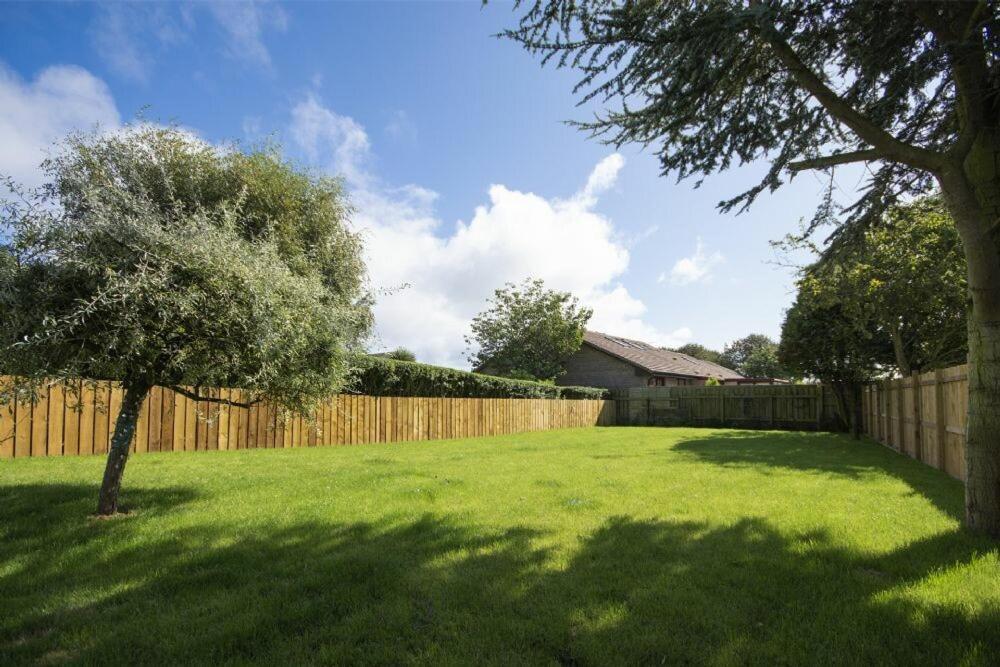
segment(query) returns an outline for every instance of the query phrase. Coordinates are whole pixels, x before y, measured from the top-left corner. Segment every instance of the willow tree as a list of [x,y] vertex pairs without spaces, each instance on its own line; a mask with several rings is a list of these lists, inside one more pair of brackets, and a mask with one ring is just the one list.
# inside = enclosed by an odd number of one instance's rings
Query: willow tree
[[579,126],[613,144],[637,143],[655,148],[664,174],[693,178],[754,160],[770,160],[770,169],[757,185],[719,204],[723,210],[745,209],[762,193],[779,187],[798,172],[865,162],[870,176],[860,199],[839,211],[823,203],[815,220],[836,218],[832,246],[874,222],[895,201],[939,186],[961,237],[967,261],[970,300],[966,510],[968,524],[1000,538],[1000,122],[1000,25],[997,2],[878,2],[854,0],[660,0],[617,2],[598,0],[537,0],[523,3],[519,26],[503,33],[546,60],[579,70],[581,102],[599,101],[607,110]]
[[97,511],[104,516],[118,511],[118,493],[140,407],[152,386],[161,385],[202,401],[201,386],[243,387],[253,401],[267,399],[292,410],[308,412],[320,397],[336,391],[346,380],[348,352],[370,328],[370,307],[365,291],[360,238],[348,227],[348,207],[338,182],[300,172],[269,148],[249,152],[212,147],[176,129],[141,127],[110,135],[70,136],[57,156],[42,165],[49,181],[40,191],[24,192],[4,204],[2,221],[10,237],[0,256],[0,367],[19,380],[5,393],[31,392],[41,384],[78,377],[121,381],[124,397],[111,440]]

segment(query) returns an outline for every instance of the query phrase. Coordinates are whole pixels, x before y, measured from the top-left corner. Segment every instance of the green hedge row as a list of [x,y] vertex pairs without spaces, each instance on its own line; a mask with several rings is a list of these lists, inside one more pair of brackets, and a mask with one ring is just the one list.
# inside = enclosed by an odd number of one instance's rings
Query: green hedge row
[[409,396],[432,397],[582,399],[598,399],[606,397],[608,392],[602,388],[556,386],[538,382],[508,379],[419,363],[400,361],[381,357],[361,356],[356,361],[349,390],[356,393],[375,396]]

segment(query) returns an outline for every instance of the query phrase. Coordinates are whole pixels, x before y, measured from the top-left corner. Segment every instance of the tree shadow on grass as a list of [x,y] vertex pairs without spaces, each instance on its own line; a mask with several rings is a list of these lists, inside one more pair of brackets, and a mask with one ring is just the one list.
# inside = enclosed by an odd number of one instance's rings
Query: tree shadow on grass
[[[81,544],[87,544],[119,532],[117,524],[137,517],[152,518],[165,515],[196,498],[197,494],[193,489],[174,487],[146,489],[142,488],[130,488],[122,494],[123,507],[138,507],[134,514],[101,519],[93,515],[96,506],[97,490],[94,485],[80,484],[51,483],[43,484],[0,485],[0,567],[0,577],[6,577],[16,562],[26,562],[25,554],[46,553],[51,563],[55,563],[58,550]],[[43,558],[34,567],[46,567]]]
[[900,479],[946,514],[960,520],[964,512],[962,484],[944,473],[868,440],[855,440],[840,434],[786,432],[733,431],[724,433],[714,432],[707,436],[683,439],[672,450],[718,466],[737,468],[780,469],[810,472],[852,478],[875,474],[886,474]]
[[[20,556],[27,561],[19,576],[0,575],[0,594],[9,612],[0,622],[0,662],[202,663],[521,664],[778,663],[996,663],[1000,658],[1000,601],[983,591],[980,606],[964,604],[959,590],[953,603],[922,603],[914,588],[963,566],[967,580],[951,579],[970,596],[989,559],[996,568],[996,546],[960,531],[939,534],[882,555],[849,550],[824,531],[787,534],[764,520],[748,519],[730,525],[609,518],[568,553],[552,552],[551,536],[530,527],[484,528],[450,515],[429,515],[393,521],[346,524],[308,520],[252,527],[183,527],[160,531],[137,522],[106,522],[109,531],[82,537],[59,569],[48,566],[53,554],[40,548]],[[66,526],[57,521],[37,527],[34,547],[63,542]]]

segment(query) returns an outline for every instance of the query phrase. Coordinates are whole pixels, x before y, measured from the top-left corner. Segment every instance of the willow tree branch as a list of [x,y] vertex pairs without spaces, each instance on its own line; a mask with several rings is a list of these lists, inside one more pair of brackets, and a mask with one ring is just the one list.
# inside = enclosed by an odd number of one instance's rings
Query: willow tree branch
[[791,171],[795,172],[814,169],[823,169],[838,165],[859,162],[865,162],[880,159],[884,156],[880,152],[874,149],[863,150],[847,152],[798,161],[789,162],[787,168]]
[[182,387],[173,385],[167,387],[175,392],[193,400],[219,404],[243,408],[248,408],[263,401],[262,397],[248,402],[240,402],[227,399],[200,395],[197,391],[193,392]]

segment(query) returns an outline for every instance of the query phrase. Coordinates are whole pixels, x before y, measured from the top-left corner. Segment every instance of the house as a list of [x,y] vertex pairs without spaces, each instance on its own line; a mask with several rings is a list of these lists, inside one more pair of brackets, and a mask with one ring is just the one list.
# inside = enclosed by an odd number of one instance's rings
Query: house
[[714,378],[724,385],[747,379],[735,371],[716,364],[640,341],[591,331],[587,331],[580,349],[567,360],[565,374],[558,378],[557,383],[561,385],[591,386],[612,389],[646,386],[704,385],[708,378]]

